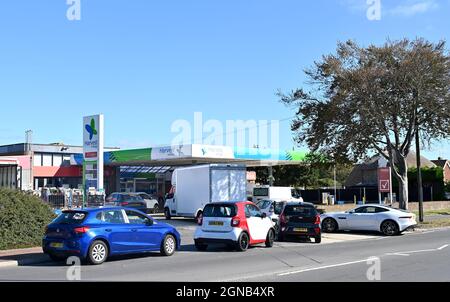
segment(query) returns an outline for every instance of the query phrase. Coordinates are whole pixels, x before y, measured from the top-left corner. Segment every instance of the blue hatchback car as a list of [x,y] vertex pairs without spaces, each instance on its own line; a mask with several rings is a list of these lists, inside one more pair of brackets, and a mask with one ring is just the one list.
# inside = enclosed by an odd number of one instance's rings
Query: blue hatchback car
[[120,207],[109,207],[107,208],[98,208],[63,211],[52,223],[48,225],[42,242],[43,252],[49,255],[52,260],[59,261],[71,256],[76,256],[93,264],[101,264],[110,256],[114,255],[139,253],[143,252],[160,251],[161,255],[169,256],[173,255],[176,249],[179,249],[181,241],[179,232],[173,226],[154,220],[149,216],[137,210]]

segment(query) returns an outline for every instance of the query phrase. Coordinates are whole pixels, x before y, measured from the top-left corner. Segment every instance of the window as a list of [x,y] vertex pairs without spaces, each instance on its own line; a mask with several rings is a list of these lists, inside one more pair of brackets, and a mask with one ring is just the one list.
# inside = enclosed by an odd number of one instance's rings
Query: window
[[35,153],[33,157],[33,166],[42,166],[42,154],[38,153]]
[[53,166],[54,166],[58,167],[62,165],[62,155],[60,154],[54,154],[53,157]]
[[268,196],[269,194],[269,189],[267,188],[254,188],[253,194],[255,197],[262,196]]
[[225,205],[217,204],[213,205],[209,204],[209,205],[205,206],[203,214],[204,217],[232,217],[236,216],[236,209],[234,205]]
[[121,224],[125,223],[125,221],[121,210],[112,210],[108,211],[103,211],[98,213],[96,217],[96,219],[101,221],[105,223],[117,224]]
[[85,219],[87,215],[87,213],[86,212],[76,211],[65,211],[53,221],[53,223],[60,224],[78,224],[82,223]]
[[126,210],[126,213],[130,224],[134,224],[143,225],[148,224],[150,221],[151,220],[147,217],[137,212],[129,210]]
[[246,210],[245,208],[246,216],[249,217],[261,217],[261,213],[259,209],[256,206],[252,205],[246,205]]
[[366,208],[368,207],[361,207],[356,209],[353,211],[356,213],[366,213]]
[[284,211],[284,214],[288,216],[298,216],[296,215],[310,217],[317,215],[315,208],[310,206],[301,206],[287,205]]
[[52,154],[42,154],[42,166],[48,167],[52,166]]

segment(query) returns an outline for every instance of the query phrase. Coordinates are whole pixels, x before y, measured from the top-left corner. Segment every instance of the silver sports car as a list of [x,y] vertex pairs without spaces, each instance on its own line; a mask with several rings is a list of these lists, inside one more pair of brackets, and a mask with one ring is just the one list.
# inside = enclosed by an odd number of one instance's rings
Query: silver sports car
[[359,206],[354,209],[344,212],[326,213],[321,215],[322,227],[322,232],[334,232],[338,230],[378,231],[387,236],[397,235],[408,229],[412,228],[417,224],[416,219],[416,215],[406,211],[395,209],[389,207],[376,204],[367,204]]

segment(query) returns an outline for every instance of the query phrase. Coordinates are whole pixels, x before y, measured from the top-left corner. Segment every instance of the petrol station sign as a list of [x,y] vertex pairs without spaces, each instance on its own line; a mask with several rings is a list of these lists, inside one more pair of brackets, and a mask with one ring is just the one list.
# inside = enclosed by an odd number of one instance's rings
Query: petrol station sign
[[83,182],[85,191],[89,191],[89,188],[94,188],[98,191],[102,191],[104,187],[103,175],[104,165],[103,153],[104,151],[104,134],[103,130],[104,126],[104,118],[102,114],[99,115],[87,116],[83,118],[83,153],[84,157],[83,162]]

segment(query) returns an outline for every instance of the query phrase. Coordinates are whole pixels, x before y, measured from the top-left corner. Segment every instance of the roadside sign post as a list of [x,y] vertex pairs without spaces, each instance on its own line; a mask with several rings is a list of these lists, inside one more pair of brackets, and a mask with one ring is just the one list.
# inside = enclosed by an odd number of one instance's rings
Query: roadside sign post
[[103,130],[104,126],[104,118],[102,114],[99,115],[87,116],[83,118],[83,190],[84,194],[83,203],[83,208],[88,200],[88,194],[89,188],[94,188],[98,191],[102,192],[104,189],[104,162],[103,158],[104,148],[104,134]]
[[390,193],[391,199],[392,201],[392,188],[391,175],[391,171],[390,167],[380,167],[382,168],[378,168],[378,181],[379,201],[380,205],[382,202],[382,193]]

